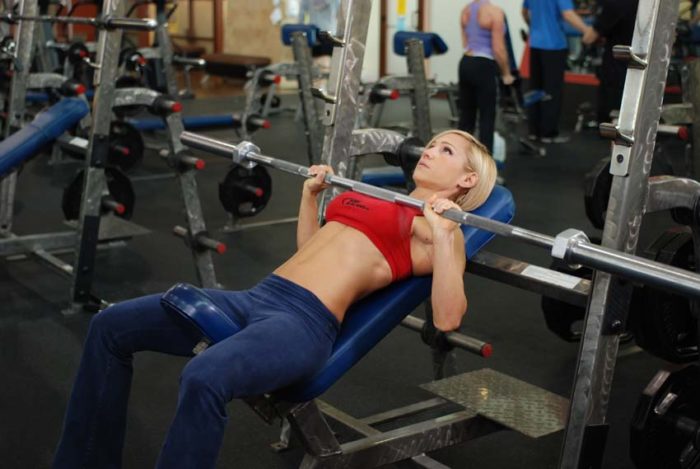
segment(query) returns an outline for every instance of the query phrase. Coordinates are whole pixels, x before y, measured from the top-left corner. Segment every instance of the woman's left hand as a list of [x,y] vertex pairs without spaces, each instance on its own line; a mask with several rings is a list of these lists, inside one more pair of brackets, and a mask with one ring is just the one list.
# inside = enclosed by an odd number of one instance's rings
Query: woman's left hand
[[434,232],[438,231],[447,232],[454,231],[460,224],[439,215],[447,210],[454,209],[462,211],[460,207],[454,202],[445,198],[439,198],[434,194],[431,198],[426,201],[424,208],[424,215],[429,224]]

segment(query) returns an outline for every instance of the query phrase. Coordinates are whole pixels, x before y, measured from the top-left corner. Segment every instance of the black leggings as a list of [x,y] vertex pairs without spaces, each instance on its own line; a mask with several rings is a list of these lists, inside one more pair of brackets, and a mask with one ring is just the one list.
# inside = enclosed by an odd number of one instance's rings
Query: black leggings
[[492,154],[494,137],[497,97],[497,75],[498,69],[495,60],[482,57],[473,57],[464,55],[459,64],[459,90],[460,110],[459,129],[473,134],[476,124],[477,110],[479,115],[479,139],[488,149]]
[[532,48],[530,52],[530,90],[543,90],[550,98],[536,103],[529,108],[528,119],[530,135],[549,138],[558,136],[558,127],[562,103],[567,54],[569,50],[547,50]]

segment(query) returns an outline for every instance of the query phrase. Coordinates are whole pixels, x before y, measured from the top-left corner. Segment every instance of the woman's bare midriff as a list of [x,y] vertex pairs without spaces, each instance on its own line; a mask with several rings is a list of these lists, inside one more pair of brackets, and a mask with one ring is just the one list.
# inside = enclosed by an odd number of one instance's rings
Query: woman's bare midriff
[[392,275],[390,266],[378,248],[360,231],[337,222],[328,222],[298,251],[287,261],[273,272],[307,289],[316,295],[320,300],[340,321],[351,304],[370,293],[391,283]]

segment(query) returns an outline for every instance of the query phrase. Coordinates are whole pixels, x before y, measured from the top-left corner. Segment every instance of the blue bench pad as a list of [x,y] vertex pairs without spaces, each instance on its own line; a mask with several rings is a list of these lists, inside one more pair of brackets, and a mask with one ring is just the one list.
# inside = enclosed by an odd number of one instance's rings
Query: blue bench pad
[[319,40],[318,35],[320,30],[317,26],[310,24],[284,24],[281,29],[281,38],[284,45],[290,46],[292,43],[292,34],[299,31],[305,33],[309,47],[313,47],[319,44]]
[[394,40],[393,44],[394,48],[394,53],[400,56],[406,56],[406,50],[405,41],[412,39],[417,39],[423,42],[424,49],[424,54],[427,59],[434,54],[439,55],[446,53],[448,49],[447,45],[444,41],[438,34],[429,32],[405,31],[397,31],[394,36]]
[[65,132],[77,125],[80,120],[88,114],[89,110],[88,104],[84,100],[77,98],[65,98],[50,108],[38,114],[33,121],[11,135],[0,143],[0,177],[5,176],[21,163],[32,157],[46,145],[52,142]]

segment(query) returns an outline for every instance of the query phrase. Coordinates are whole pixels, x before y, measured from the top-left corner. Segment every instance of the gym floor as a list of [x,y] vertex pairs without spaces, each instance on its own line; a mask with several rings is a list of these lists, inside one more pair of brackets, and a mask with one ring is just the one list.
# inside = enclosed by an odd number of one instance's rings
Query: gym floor
[[[48,468],[60,432],[63,415],[90,318],[89,314],[63,315],[69,291],[69,281],[31,259],[1,262],[0,268],[0,371],[0,450],[5,468]],[[579,345],[564,342],[546,329],[538,295],[468,274],[464,280],[470,304],[461,332],[494,344],[494,354],[488,360],[457,350],[457,373],[488,367],[569,398]],[[99,251],[94,292],[111,302],[161,291],[178,281],[197,283],[191,259],[181,240],[171,234],[172,225],[183,223],[178,185],[174,179],[135,180],[136,204],[133,221],[153,231],[130,241],[126,246]],[[582,176],[608,152],[608,142],[585,130],[566,145],[551,146],[545,158],[520,153],[516,139],[508,139],[508,158],[502,174],[516,201],[516,224],[552,235],[572,226],[598,236],[584,214]],[[432,379],[431,353],[415,332],[398,327],[323,396],[324,400],[359,418],[432,397],[417,386]],[[295,224],[286,224],[227,233],[221,231],[228,218],[217,200],[218,183],[227,171],[228,161],[206,156],[207,166],[197,178],[209,231],[228,244],[229,251],[215,259],[218,279],[228,290],[251,287],[290,255],[295,248]],[[135,469],[152,468],[175,408],[179,373],[186,360],[144,352],[136,357],[123,467]],[[506,430],[430,455],[438,461],[455,468],[554,468],[557,464],[563,432],[534,440]],[[49,166],[45,157],[34,159],[23,168],[19,179],[14,230],[18,234],[62,230],[61,193],[79,164]],[[267,426],[242,401],[229,404],[230,418],[218,468],[295,468],[303,456],[298,444],[278,455],[268,447],[280,435],[278,426]],[[629,346],[618,360],[608,414],[611,425],[605,455],[605,468],[632,468],[628,453],[628,424],[639,393],[663,362]],[[307,164],[303,127],[289,111],[271,117],[272,129],[258,132],[254,139],[266,154]],[[273,172],[273,195],[265,211],[246,223],[295,216],[302,181],[292,176]],[[546,267],[550,262],[547,252],[508,240],[496,239],[486,249]],[[197,114],[240,110],[243,99],[218,97],[185,103],[186,113]],[[565,95],[563,129],[573,128],[575,107],[584,100],[595,101],[591,89],[572,87]],[[645,222],[641,248],[673,221],[665,213]],[[406,98],[387,105],[383,123],[397,122],[410,115]],[[433,128],[447,128],[449,114],[446,101],[433,100]],[[149,155],[133,176],[166,172],[166,166],[154,155]],[[221,138],[236,138],[230,130],[208,133]],[[283,98],[283,106],[296,106],[296,98],[292,95]]]

